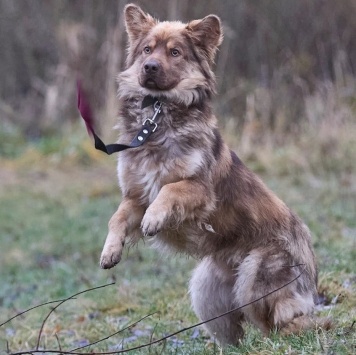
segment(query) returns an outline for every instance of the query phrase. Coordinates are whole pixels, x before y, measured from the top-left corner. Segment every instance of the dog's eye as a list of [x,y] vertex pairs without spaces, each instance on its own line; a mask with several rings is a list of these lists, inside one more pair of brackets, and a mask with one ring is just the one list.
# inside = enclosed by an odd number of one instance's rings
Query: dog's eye
[[147,46],[145,47],[144,47],[143,51],[145,52],[143,53],[150,54],[151,52],[151,48]]
[[172,49],[171,51],[171,55],[175,57],[177,57],[180,53],[178,49]]

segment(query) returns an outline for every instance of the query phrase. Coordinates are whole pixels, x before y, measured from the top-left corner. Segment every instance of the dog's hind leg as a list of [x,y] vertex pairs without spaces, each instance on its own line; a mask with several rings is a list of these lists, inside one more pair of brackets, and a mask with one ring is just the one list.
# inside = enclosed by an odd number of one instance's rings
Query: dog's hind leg
[[[203,321],[210,319],[234,308],[232,292],[235,278],[231,270],[226,269],[216,263],[211,258],[207,257],[200,262],[200,263],[194,271],[190,283],[190,292],[193,308],[198,317]],[[205,323],[204,326],[208,333],[217,340],[219,344],[223,346],[228,344],[237,345],[244,333],[241,324],[243,317],[239,311],[235,312],[218,318],[218,319]]]
[[113,267],[120,261],[122,252],[125,242],[125,238],[136,231],[142,235],[139,228],[144,212],[144,208],[136,204],[132,199],[124,198],[115,214],[111,218],[109,222],[109,232],[104,245],[100,261],[100,266],[105,269]]
[[291,323],[296,322],[303,328],[302,320],[306,319],[312,314],[314,306],[314,297],[316,293],[316,287],[312,260],[309,265],[299,263],[293,260],[289,253],[278,248],[271,248],[265,247],[251,252],[243,261],[238,268],[237,279],[234,289],[236,303],[241,306],[258,299],[260,300],[242,309],[246,319],[250,321],[262,330],[261,331],[267,336],[271,330],[279,330],[286,327]]

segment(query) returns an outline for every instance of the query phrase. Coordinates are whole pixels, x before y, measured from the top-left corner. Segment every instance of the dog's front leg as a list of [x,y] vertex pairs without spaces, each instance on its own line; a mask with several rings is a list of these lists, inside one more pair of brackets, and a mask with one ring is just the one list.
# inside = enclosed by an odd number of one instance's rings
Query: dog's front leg
[[171,183],[163,186],[156,198],[148,208],[142,220],[141,227],[144,236],[153,236],[163,229],[166,223],[171,220],[179,224],[185,220],[191,220],[195,219],[200,220],[204,219],[213,208],[214,204],[210,191],[206,186],[196,181],[187,179],[175,183]]
[[120,261],[123,248],[125,243],[125,239],[135,228],[139,228],[144,213],[144,209],[132,200],[128,198],[124,198],[115,214],[111,218],[109,222],[109,232],[104,245],[100,261],[100,266],[104,269],[112,268],[114,266]]

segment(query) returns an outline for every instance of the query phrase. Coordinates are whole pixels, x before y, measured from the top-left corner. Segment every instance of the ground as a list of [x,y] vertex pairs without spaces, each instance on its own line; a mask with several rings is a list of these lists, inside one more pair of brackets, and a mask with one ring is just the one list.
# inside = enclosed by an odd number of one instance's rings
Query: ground
[[[53,312],[45,324],[39,344],[41,349],[73,349],[104,338],[133,323],[146,315],[153,314],[122,332],[82,351],[119,350],[147,343],[194,324],[197,320],[190,307],[186,284],[196,261],[183,255],[162,256],[145,242],[127,251],[119,265],[108,271],[99,269],[99,257],[106,235],[108,221],[120,201],[120,194],[116,183],[115,158],[98,154],[80,139],[63,152],[61,143],[40,141],[34,144],[23,144],[13,156],[7,153],[1,158],[0,179],[0,324],[22,311],[41,303],[66,298],[78,292],[115,281],[114,285],[85,293],[65,303]],[[261,176],[270,188],[304,219],[311,229],[320,271],[319,288],[321,303],[318,307],[318,315],[332,317],[335,328],[329,331],[317,329],[299,335],[283,337],[276,333],[265,339],[256,329],[249,326],[240,347],[223,349],[223,354],[349,354],[356,352],[356,202],[355,176],[351,173],[345,174],[324,170],[313,174],[310,170],[293,169],[291,160],[273,169],[250,157],[245,162]],[[53,305],[41,307],[0,326],[0,354],[11,353],[35,348],[41,324]],[[218,346],[207,338],[202,329],[198,327],[178,334],[158,344],[131,353],[143,354],[220,354]],[[280,162],[281,151],[275,151],[275,162]]]

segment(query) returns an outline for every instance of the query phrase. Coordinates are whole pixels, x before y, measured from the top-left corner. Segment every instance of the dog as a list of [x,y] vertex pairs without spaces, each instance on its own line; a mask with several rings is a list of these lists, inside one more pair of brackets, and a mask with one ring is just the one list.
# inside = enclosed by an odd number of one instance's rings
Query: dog
[[[105,269],[111,268],[119,262],[126,242],[135,244],[143,237],[151,237],[153,245],[163,252],[173,251],[185,253],[200,260],[191,277],[189,290],[193,309],[198,317],[203,321],[258,299],[260,300],[238,310],[205,324],[206,331],[223,346],[229,344],[237,345],[244,334],[242,326],[245,320],[251,322],[267,335],[275,329],[287,334],[316,326],[312,316],[317,294],[317,268],[308,228],[259,178],[244,165],[234,152],[228,148],[217,128],[217,120],[212,111],[212,99],[215,93],[215,79],[212,69],[216,52],[223,39],[221,21],[217,16],[211,15],[185,24],[181,22],[160,22],[133,4],[127,4],[124,11],[128,43],[126,68],[118,77],[118,94],[120,105],[119,122],[120,142],[128,144],[148,120],[155,128],[143,145],[119,153],[118,166],[118,179],[124,198],[109,222],[109,232],[101,255],[100,266]],[[145,100],[153,102],[147,106],[142,104]]]

